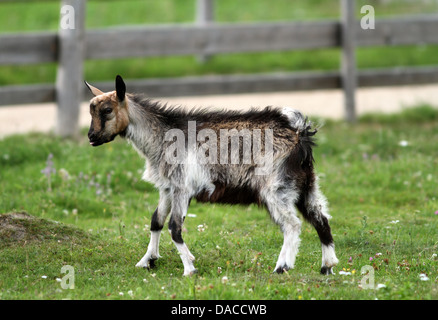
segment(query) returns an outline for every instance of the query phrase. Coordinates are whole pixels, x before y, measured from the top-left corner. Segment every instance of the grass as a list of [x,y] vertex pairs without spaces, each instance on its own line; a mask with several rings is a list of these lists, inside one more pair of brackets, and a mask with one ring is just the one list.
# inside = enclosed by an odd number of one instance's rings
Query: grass
[[[175,57],[133,58],[97,61],[93,60],[85,62],[84,77],[89,81],[113,80],[115,74],[122,74],[127,79],[174,77],[190,75],[273,72],[280,71],[339,70],[340,53],[339,49],[323,49],[286,52],[279,52],[248,54],[225,54],[214,56],[205,63],[199,63],[194,56]],[[193,23],[195,15],[195,0],[172,0],[154,1],[150,0],[108,1],[95,1],[87,2],[86,28],[90,29],[132,25],[181,23]],[[275,6],[271,6],[271,1],[263,0],[256,1],[246,0],[237,2],[229,0],[221,0],[216,3],[216,21],[221,22],[292,21],[326,19],[339,19],[339,0],[304,0],[294,1],[293,7],[288,0],[275,0]],[[0,4],[0,33],[58,30],[59,21],[59,1],[14,1]],[[357,51],[357,64],[360,69],[385,67],[438,65],[438,46],[434,45],[360,48]],[[57,63],[46,63],[26,66],[0,66],[0,85],[11,85],[41,83],[55,83]],[[430,2],[415,3],[405,2],[358,1],[358,18],[360,18],[360,7],[365,4],[374,5],[376,17],[436,12],[438,4]]]
[[[0,213],[27,211],[35,220],[14,219],[12,223],[17,230],[26,231],[27,237],[15,237],[11,229],[0,234],[0,299],[228,299],[304,299],[438,299],[437,250],[438,203],[436,191],[436,180],[438,176],[438,152],[434,143],[438,138],[437,122],[438,110],[427,106],[422,106],[394,115],[366,115],[355,125],[327,120],[318,134],[318,146],[314,151],[322,189],[329,200],[333,218],[331,224],[340,262],[332,276],[320,276],[321,251],[317,234],[309,224],[303,223],[300,251],[294,269],[283,275],[271,274],[282,244],[282,233],[270,220],[266,212],[254,206],[247,207],[198,204],[192,201],[183,236],[196,259],[199,275],[182,278],[182,264],[168,233],[163,231],[157,268],[149,271],[133,267],[145,253],[148,242],[150,219],[158,199],[158,193],[151,185],[140,180],[144,162],[131,147],[120,139],[98,148],[91,148],[86,140],[86,130],[79,141],[63,140],[52,135],[40,134],[14,135],[0,141]],[[365,266],[373,266],[375,283],[386,286],[378,290],[360,288],[364,277],[360,271]],[[66,276],[60,269],[65,265],[73,266],[75,274],[75,289],[61,289],[59,280]],[[7,216],[1,215],[0,226],[4,227]],[[424,272],[429,281],[422,281],[420,277]]]

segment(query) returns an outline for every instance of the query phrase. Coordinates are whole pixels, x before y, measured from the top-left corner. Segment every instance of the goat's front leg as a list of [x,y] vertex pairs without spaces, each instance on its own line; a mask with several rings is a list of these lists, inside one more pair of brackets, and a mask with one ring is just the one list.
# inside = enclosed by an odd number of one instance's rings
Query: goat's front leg
[[143,257],[136,265],[136,267],[151,268],[155,267],[155,261],[160,258],[159,251],[159,244],[161,232],[163,228],[166,219],[170,211],[171,205],[171,199],[167,191],[160,191],[160,198],[158,206],[153,215],[152,215],[150,231],[151,231],[151,237],[146,254]]
[[184,276],[191,275],[197,273],[197,269],[194,267],[193,262],[195,258],[191,253],[182,238],[182,228],[187,212],[188,207],[189,199],[188,195],[184,192],[180,192],[176,191],[173,196],[171,210],[171,215],[169,223],[169,231],[171,234],[172,239],[181,257],[184,267]]

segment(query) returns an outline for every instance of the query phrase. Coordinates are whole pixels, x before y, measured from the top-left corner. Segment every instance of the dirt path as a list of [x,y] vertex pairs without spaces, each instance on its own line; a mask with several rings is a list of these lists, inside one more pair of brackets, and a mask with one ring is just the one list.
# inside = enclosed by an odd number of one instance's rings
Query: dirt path
[[[197,106],[239,109],[252,107],[277,106],[288,106],[300,110],[305,114],[337,119],[343,118],[343,96],[341,90],[320,90],[316,91],[282,92],[272,93],[202,96],[167,98],[160,99],[169,103],[192,107]],[[357,91],[357,110],[358,114],[370,112],[396,112],[405,107],[409,107],[422,103],[427,103],[438,107],[438,84],[431,85],[370,88],[362,88]],[[56,116],[56,106],[53,102],[48,104],[9,106],[0,106],[0,138],[11,134],[28,132],[32,131],[47,132],[54,129]],[[90,116],[88,112],[88,103],[83,103],[81,107],[80,120],[80,126],[89,126]]]

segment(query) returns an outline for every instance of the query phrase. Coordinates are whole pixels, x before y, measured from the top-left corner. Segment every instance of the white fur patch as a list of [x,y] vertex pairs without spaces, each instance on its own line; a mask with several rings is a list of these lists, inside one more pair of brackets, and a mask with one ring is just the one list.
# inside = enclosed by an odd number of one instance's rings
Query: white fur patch
[[151,231],[151,237],[146,254],[143,257],[136,265],[136,267],[141,267],[148,268],[150,265],[150,260],[152,259],[156,259],[160,258],[159,251],[159,244],[161,231]]
[[277,270],[285,267],[288,269],[294,268],[295,261],[299,250],[300,238],[299,239],[301,226],[300,220],[296,217],[298,223],[287,228],[284,232],[284,240],[282,248],[278,259],[276,265],[275,270]]
[[332,245],[322,245],[322,266],[330,267],[330,268],[337,265],[339,261],[336,256],[334,248],[334,247],[333,243]]
[[206,170],[204,165],[200,164],[198,160],[195,152],[189,152],[187,160],[185,166],[186,170],[185,175],[186,179],[185,180],[185,185],[191,189],[190,192],[192,194],[196,194],[202,190],[208,191],[210,195],[215,191],[215,185],[211,182],[211,178]]
[[[329,213],[328,204],[328,202],[326,198],[322,193],[320,190],[318,181],[318,177],[319,176],[315,175],[314,190],[310,193],[308,198],[309,206],[316,208],[318,212],[319,212],[325,217],[329,220],[332,218]],[[320,216],[316,216],[317,219]]]
[[305,119],[299,111],[289,107],[283,107],[281,111],[289,120],[292,128],[304,129],[306,126]]
[[197,272],[196,268],[194,267],[193,262],[195,258],[191,253],[185,243],[178,243],[174,242],[175,245],[181,257],[184,267],[184,271],[183,275],[186,276],[191,275]]

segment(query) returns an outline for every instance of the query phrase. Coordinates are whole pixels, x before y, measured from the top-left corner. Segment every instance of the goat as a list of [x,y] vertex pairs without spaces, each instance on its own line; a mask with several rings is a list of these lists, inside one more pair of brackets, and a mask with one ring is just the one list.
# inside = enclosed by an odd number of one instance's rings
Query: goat
[[146,253],[136,266],[150,269],[155,267],[155,262],[159,257],[159,239],[166,219],[170,213],[168,227],[173,241],[181,257],[184,268],[184,275],[191,275],[197,272],[194,266],[194,257],[183,240],[181,231],[191,199],[195,198],[199,202],[238,204],[248,204],[255,203],[266,208],[274,222],[278,224],[283,233],[284,241],[274,271],[280,273],[293,268],[300,241],[301,220],[297,216],[297,209],[316,230],[322,246],[322,274],[331,274],[333,266],[338,265],[330,227],[327,201],[319,188],[317,175],[314,173],[312,147],[315,146],[311,122],[298,111],[287,108],[252,109],[247,111],[213,110],[199,109],[187,110],[170,106],[138,94],[126,93],[126,86],[121,76],[116,76],[115,91],[105,93],[85,82],[87,86],[95,97],[90,100],[91,125],[88,134],[90,144],[95,147],[111,141],[118,135],[128,140],[146,161],[146,169],[142,178],[154,184],[160,195],[158,205],[151,218],[151,238]]

